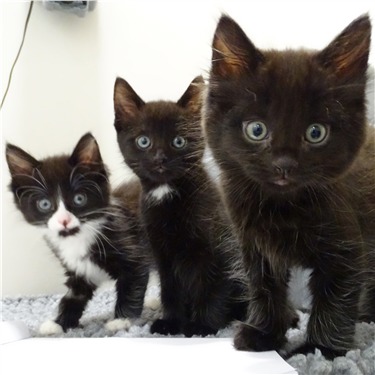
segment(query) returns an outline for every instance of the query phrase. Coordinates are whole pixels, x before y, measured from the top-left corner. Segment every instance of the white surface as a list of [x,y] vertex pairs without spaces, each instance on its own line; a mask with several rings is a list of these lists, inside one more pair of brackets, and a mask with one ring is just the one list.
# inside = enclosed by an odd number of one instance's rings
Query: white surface
[[206,374],[265,375],[296,374],[298,373],[275,352],[254,353],[237,351],[233,348],[231,339],[215,339],[205,338],[201,339],[187,338],[141,338],[137,339],[117,338],[64,338],[60,339],[34,338],[7,344],[0,346],[1,356],[0,370],[2,374],[24,374],[29,373],[63,375],[68,373],[81,374],[109,374],[114,373],[179,375]]
[[28,338],[30,337],[30,332],[27,326],[23,322],[19,321],[12,321],[14,322],[6,321],[0,321],[0,344],[4,344]]
[[[356,17],[365,12],[375,15],[373,0],[332,1],[304,0],[248,1],[244,0],[164,1],[141,0],[135,1],[100,1],[94,11],[81,18],[73,14],[46,10],[39,2],[35,2],[23,50],[14,71],[11,87],[4,106],[0,114],[3,140],[14,143],[39,158],[55,153],[71,152],[79,138],[87,131],[92,131],[100,145],[103,158],[111,167],[113,181],[119,183],[125,172],[118,149],[113,124],[113,86],[117,75],[123,76],[144,100],[167,99],[178,100],[194,77],[203,72],[205,76],[210,64],[212,38],[220,14],[225,11],[238,22],[257,46],[263,48],[278,48],[293,47],[322,48]],[[21,215],[17,213],[6,187],[10,177],[1,151],[2,173],[2,283],[1,294],[10,296],[63,292],[63,271],[43,241],[39,232],[23,222]],[[10,69],[20,44],[29,3],[21,1],[0,1],[1,96],[5,89]],[[374,65],[374,50],[370,59]]]

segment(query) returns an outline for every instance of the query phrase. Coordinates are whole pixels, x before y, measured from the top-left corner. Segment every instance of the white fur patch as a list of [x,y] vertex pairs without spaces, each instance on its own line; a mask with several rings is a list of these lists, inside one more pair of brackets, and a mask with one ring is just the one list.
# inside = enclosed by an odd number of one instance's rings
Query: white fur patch
[[[50,230],[56,231],[60,231],[66,229],[73,229],[80,226],[80,222],[78,218],[66,209],[66,208],[64,204],[60,199],[59,205],[57,210],[51,217],[48,221],[47,225]],[[64,224],[63,226],[63,221],[66,221],[68,223],[65,228]]]
[[150,191],[147,195],[147,199],[150,200],[154,201],[158,203],[173,196],[174,191],[168,184],[164,184]]
[[39,332],[40,334],[45,336],[57,334],[62,334],[63,332],[63,330],[61,326],[55,322],[51,320],[47,320],[41,324],[39,328]]
[[132,324],[131,320],[126,318],[127,319],[114,319],[110,321],[109,321],[105,324],[105,328],[110,331],[114,332],[122,330],[129,330]]
[[161,308],[161,303],[159,298],[154,297],[150,297],[146,296],[144,300],[144,307],[149,309],[155,311]]
[[[49,230],[46,234],[47,239],[50,243],[57,251],[60,258],[68,268],[79,275],[84,277],[89,281],[98,286],[102,284],[104,281],[111,280],[111,278],[108,274],[89,259],[89,252],[92,245],[96,242],[100,228],[104,221],[105,220],[101,219],[85,223],[80,226],[80,231],[73,235],[65,237],[60,236],[57,231]],[[104,249],[102,255],[104,259],[105,257]],[[100,243],[104,239],[100,239],[98,242]]]

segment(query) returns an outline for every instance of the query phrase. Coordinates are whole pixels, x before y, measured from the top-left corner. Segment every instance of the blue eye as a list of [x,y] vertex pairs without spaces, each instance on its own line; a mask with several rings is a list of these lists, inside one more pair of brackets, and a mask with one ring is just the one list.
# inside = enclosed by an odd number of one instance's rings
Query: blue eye
[[76,193],[73,198],[73,202],[75,206],[80,207],[84,206],[87,202],[87,198],[86,194],[82,193]]
[[264,140],[267,136],[268,135],[268,131],[266,126],[263,122],[259,121],[244,121],[243,124],[243,131],[246,137],[251,141],[260,141]]
[[141,149],[146,149],[150,147],[151,145],[151,141],[149,137],[145,136],[139,136],[138,138],[137,136],[136,142],[137,146]]
[[323,142],[327,137],[328,135],[328,129],[323,125],[316,123],[310,125],[307,129],[305,134],[305,138],[309,143],[316,144]]
[[45,213],[49,212],[52,208],[52,204],[51,200],[47,198],[44,198],[37,201],[37,207],[40,212]]
[[185,147],[187,143],[187,142],[184,137],[178,136],[174,138],[172,142],[173,147],[177,149],[181,149]]

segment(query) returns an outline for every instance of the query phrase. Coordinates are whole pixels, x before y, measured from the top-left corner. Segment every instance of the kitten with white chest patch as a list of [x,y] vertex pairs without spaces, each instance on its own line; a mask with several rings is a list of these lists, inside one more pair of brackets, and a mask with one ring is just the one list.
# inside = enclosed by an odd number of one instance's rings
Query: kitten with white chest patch
[[150,262],[138,221],[138,217],[130,206],[139,198],[139,187],[131,183],[111,192],[106,168],[102,160],[97,142],[91,134],[86,134],[80,140],[71,155],[56,156],[37,160],[17,146],[8,144],[6,148],[6,157],[11,175],[10,189],[13,193],[16,206],[20,210],[27,222],[43,229],[45,240],[66,271],[68,292],[60,301],[58,315],[55,321],[64,331],[77,326],[88,301],[92,298],[94,292],[105,280],[116,280],[117,299],[115,309],[115,318],[138,318],[142,312],[144,297],[148,281]]
[[173,334],[182,333],[186,336],[213,334],[233,320],[244,316],[246,305],[241,299],[243,292],[243,285],[230,277],[235,245],[223,213],[218,194],[211,184],[202,164],[204,146],[200,124],[201,94],[203,79],[199,77],[193,81],[184,94],[177,102],[161,101],[144,103],[127,82],[119,77],[116,81],[114,97],[115,111],[115,127],[117,131],[119,146],[126,162],[140,178],[142,186],[141,208],[143,221],[157,265],[160,276],[163,311],[163,319],[156,320],[151,327],[151,331],[163,334]]

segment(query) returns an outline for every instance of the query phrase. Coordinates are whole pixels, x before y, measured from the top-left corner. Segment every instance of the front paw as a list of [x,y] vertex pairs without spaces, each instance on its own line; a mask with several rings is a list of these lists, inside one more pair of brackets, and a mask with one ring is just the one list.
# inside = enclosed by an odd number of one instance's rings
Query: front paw
[[183,328],[183,334],[187,337],[191,337],[194,335],[200,336],[204,337],[210,335],[215,335],[219,329],[215,329],[211,327],[204,325],[200,323],[192,322],[188,322],[190,323],[185,324]]
[[175,335],[179,333],[181,333],[181,324],[182,323],[177,320],[171,319],[157,319],[151,326],[150,330],[152,334],[156,333],[164,335]]
[[79,326],[79,319],[75,318],[77,317],[69,316],[59,316],[55,321],[57,324],[61,326],[64,332],[68,332],[66,331],[71,328],[75,328]]
[[279,350],[286,341],[285,335],[279,337],[275,335],[267,334],[248,325],[242,323],[238,328],[234,338],[234,345],[237,350],[250,351],[254,351],[258,352],[262,351]]
[[51,320],[47,320],[40,325],[39,329],[39,333],[44,336],[57,335],[59,335],[63,333],[63,329],[62,326],[55,322]]
[[117,319],[119,318],[108,321],[105,325],[105,328],[110,331],[113,332],[124,330],[128,331],[132,324],[132,323],[130,319]]

